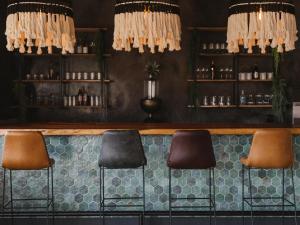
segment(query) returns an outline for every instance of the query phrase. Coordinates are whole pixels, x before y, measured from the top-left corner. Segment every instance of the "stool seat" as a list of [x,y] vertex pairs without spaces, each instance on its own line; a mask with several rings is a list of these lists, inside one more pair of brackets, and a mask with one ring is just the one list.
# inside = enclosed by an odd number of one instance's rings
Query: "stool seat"
[[203,130],[198,130],[196,131],[178,131],[174,134],[167,163],[168,167],[175,169],[205,169],[212,168],[216,166],[216,162],[211,138],[209,131]]
[[102,144],[100,152],[99,165],[100,166],[110,169],[116,169],[137,168],[146,165],[147,163],[139,133],[137,130],[112,130],[110,131],[106,131],[103,135],[102,140]]
[[3,156],[2,163],[2,167],[6,169],[15,170],[34,170],[45,169],[50,167],[54,164],[54,160],[49,158],[45,142],[43,136],[41,132],[15,131],[10,131],[5,135]]
[[289,168],[293,166],[294,156],[292,145],[292,135],[288,129],[263,129],[257,131],[254,135],[250,151],[248,157],[243,157],[239,160],[242,164],[248,167],[266,169],[278,169]]

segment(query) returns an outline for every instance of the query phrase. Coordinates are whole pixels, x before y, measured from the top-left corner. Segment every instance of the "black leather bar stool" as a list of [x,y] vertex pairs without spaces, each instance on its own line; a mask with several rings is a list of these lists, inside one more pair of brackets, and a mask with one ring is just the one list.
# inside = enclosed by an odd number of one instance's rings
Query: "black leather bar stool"
[[[103,135],[102,140],[102,144],[100,154],[99,164],[100,170],[100,216],[102,216],[102,221],[104,225],[105,221],[105,208],[106,208],[113,207],[104,203],[108,200],[112,201],[125,200],[132,200],[141,201],[142,199],[143,204],[127,205],[117,205],[113,206],[114,207],[141,207],[143,211],[142,212],[142,218],[139,223],[144,224],[145,218],[145,181],[144,168],[147,163],[139,132],[135,130],[124,130],[122,131],[114,130],[112,131],[106,131]],[[143,193],[141,197],[131,197],[109,198],[105,197],[105,169],[137,169],[142,167],[142,173]]]
[[[212,220],[212,207],[214,210],[214,219],[216,224],[216,216],[215,193],[214,170],[216,163],[212,143],[210,132],[202,130],[196,131],[177,131],[174,135],[172,141],[169,155],[168,159],[167,164],[169,168],[169,221],[170,225],[172,224],[172,210],[175,209],[209,208],[210,212],[210,225]],[[172,197],[172,170],[208,170],[209,174],[209,197],[180,198]],[[173,206],[173,202],[182,200],[208,200],[210,205],[200,206]]]
[[[53,180],[53,170],[54,160],[49,158],[45,142],[43,136],[40,132],[33,132],[15,131],[13,132],[9,132],[5,135],[3,156],[2,157],[2,167],[4,168],[3,189],[3,210],[10,209],[12,221],[14,214],[14,209],[18,209],[14,205],[15,202],[24,201],[46,201],[45,206],[38,206],[26,207],[26,209],[39,209],[43,208],[47,210],[47,218],[49,214],[49,209],[52,205],[52,209],[53,223],[54,221],[54,203]],[[38,198],[32,199],[25,198],[17,199],[13,198],[13,171],[19,171],[22,170],[46,170],[47,174],[47,193],[46,197],[42,198]],[[7,202],[5,202],[6,185],[6,171],[9,170],[10,196],[10,200]],[[50,171],[51,173],[51,187],[50,184]]]

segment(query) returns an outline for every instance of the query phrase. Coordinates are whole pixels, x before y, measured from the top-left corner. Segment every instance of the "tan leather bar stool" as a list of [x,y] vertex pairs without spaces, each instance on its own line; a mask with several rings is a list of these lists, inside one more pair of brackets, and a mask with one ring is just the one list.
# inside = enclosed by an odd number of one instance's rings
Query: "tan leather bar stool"
[[[265,129],[261,130],[258,130],[254,135],[251,148],[248,156],[240,159],[242,166],[242,200],[243,220],[243,224],[245,224],[244,212],[245,210],[245,202],[251,207],[251,223],[253,224],[254,221],[253,216],[253,208],[258,207],[276,207],[281,208],[284,214],[285,207],[293,207],[295,212],[295,224],[297,224],[297,215],[294,179],[294,173],[293,168],[294,156],[292,144],[292,135],[288,129]],[[252,190],[251,169],[278,169],[282,170],[282,197],[253,197]],[[289,199],[285,198],[285,170],[290,168],[291,172],[291,178],[293,190],[293,198],[292,203]],[[245,168],[248,168],[249,192],[250,197],[245,197],[245,192],[244,188],[245,184]],[[282,202],[279,204],[267,204],[265,205],[252,203],[255,199],[256,201],[263,200],[276,200]],[[284,223],[284,216],[282,216],[282,223]]]
[[[2,158],[2,167],[4,168],[3,189],[3,210],[11,209],[11,217],[13,221],[14,212],[15,206],[14,208],[14,203],[18,201],[47,201],[46,207],[26,207],[26,209],[36,209],[45,208],[47,211],[47,219],[49,215],[49,209],[52,205],[52,210],[53,222],[54,220],[54,205],[53,182],[53,168],[54,160],[49,158],[45,143],[43,136],[40,132],[30,132],[16,131],[12,132],[8,132],[5,136],[3,153]],[[47,170],[47,196],[44,198],[30,199],[26,198],[20,199],[13,199],[13,171],[19,171],[21,170]],[[7,202],[5,202],[6,185],[6,170],[9,170],[10,196],[10,200]],[[50,177],[49,173],[51,170],[51,197],[50,194]]]
[[[169,224],[172,225],[172,213],[173,209],[190,209],[209,208],[210,212],[210,225],[212,221],[212,207],[214,210],[214,220],[216,225],[216,215],[215,192],[214,170],[216,163],[211,137],[209,132],[205,130],[199,130],[197,131],[177,131],[174,135],[172,141],[169,155],[168,159],[167,164],[169,168]],[[184,198],[172,197],[172,170],[208,170],[209,180],[209,195],[206,197]],[[178,206],[173,206],[173,201],[183,201],[186,200],[209,200],[209,205],[191,206],[182,205]]]

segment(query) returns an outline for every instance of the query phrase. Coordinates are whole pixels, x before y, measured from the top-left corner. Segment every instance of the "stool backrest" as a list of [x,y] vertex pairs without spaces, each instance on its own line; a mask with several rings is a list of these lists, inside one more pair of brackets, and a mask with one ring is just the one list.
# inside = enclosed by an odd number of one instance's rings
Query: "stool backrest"
[[197,131],[177,131],[173,136],[168,161],[168,167],[176,169],[206,169],[211,168],[216,166],[216,162],[211,138],[209,131],[203,130],[199,130]]
[[292,137],[291,132],[287,129],[263,129],[257,131],[254,135],[251,147],[250,152],[247,159],[249,167],[264,168],[288,168],[293,165],[294,157],[293,149],[292,144]]
[[147,161],[144,152],[139,132],[136,130],[112,130],[104,132],[102,139],[102,143],[100,151],[99,166],[112,169],[116,169],[137,168],[146,165]]
[[14,170],[36,170],[40,169],[49,168],[51,164],[48,154],[43,136],[40,132],[15,131],[9,131],[5,136],[3,153],[2,158],[2,167],[7,169]]

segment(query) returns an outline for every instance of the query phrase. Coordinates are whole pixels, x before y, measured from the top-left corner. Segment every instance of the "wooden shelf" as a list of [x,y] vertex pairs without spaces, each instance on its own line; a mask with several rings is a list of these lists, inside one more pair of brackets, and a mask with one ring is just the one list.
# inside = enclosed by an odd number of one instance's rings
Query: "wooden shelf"
[[253,54],[245,53],[239,53],[235,54],[235,55],[243,57],[271,57],[273,56],[272,53],[260,54],[262,53],[251,53]]
[[236,105],[231,105],[227,106],[227,105],[222,106],[218,105],[214,106],[210,105],[206,106],[202,105],[204,106],[198,106],[190,105],[186,107],[189,108],[197,109],[202,108],[213,109],[220,108],[218,109],[222,108],[220,109],[225,108],[235,108],[238,106]]
[[105,27],[101,28],[91,28],[93,27],[87,28],[83,28],[77,27],[76,29],[75,27],[75,32],[90,33],[94,33],[100,31],[106,31],[109,29],[107,28],[103,28]]
[[[94,57],[98,56],[94,53],[73,53],[75,54],[71,54],[61,55],[64,57]],[[109,57],[113,56],[109,53],[106,53],[102,55],[105,57]]]
[[60,80],[14,80],[14,82],[19,83],[60,83]]
[[253,104],[255,105],[240,105],[237,107],[242,108],[272,108],[272,105],[265,105],[263,104],[259,105]]
[[[85,53],[87,54],[81,53],[66,54],[64,55],[59,53],[47,54],[45,53],[40,55],[35,53],[29,54],[30,53],[19,54],[21,53],[16,53],[14,54],[18,56],[29,57],[96,57],[96,54],[94,53]],[[102,55],[105,57],[110,57],[113,55],[109,53],[106,53]]]
[[[63,107],[60,105],[26,105],[23,107],[28,108],[37,108],[52,109],[50,108],[55,109]],[[20,107],[22,107],[21,105]]]
[[232,83],[237,81],[238,80],[230,79],[218,79],[220,80],[216,79],[215,80],[199,79],[195,80],[191,79],[186,80],[189,82],[193,82],[206,83],[227,83],[225,82]]
[[244,83],[252,83],[250,82],[257,83],[261,83],[259,82],[264,83],[270,83],[273,81],[271,80],[239,80],[239,82]]
[[63,106],[64,109],[102,109],[102,106],[70,106],[72,107],[66,106],[68,107]]
[[64,80],[61,82],[66,83],[101,83],[101,80]]
[[219,57],[230,56],[232,57],[236,55],[229,53],[199,53],[199,56],[206,57]]
[[227,27],[189,27],[186,29],[191,30],[193,30],[205,32],[225,32],[227,31]]

